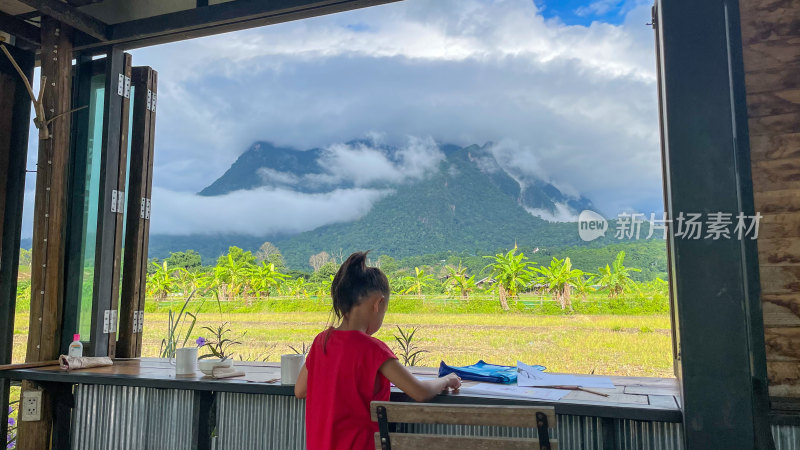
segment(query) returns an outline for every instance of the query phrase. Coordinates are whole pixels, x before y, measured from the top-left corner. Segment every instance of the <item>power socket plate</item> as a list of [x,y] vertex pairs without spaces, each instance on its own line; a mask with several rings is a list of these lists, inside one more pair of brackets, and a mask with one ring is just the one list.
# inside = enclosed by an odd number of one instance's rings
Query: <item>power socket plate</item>
[[27,390],[22,392],[19,409],[19,417],[21,421],[41,421],[42,390]]

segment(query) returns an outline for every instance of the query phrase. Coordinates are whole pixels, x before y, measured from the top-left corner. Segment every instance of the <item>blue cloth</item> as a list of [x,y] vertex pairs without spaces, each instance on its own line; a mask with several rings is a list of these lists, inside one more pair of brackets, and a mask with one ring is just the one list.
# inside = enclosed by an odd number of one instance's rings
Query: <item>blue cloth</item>
[[[516,382],[517,378],[517,371],[516,367],[490,364],[480,360],[476,364],[460,367],[449,366],[441,360],[438,375],[441,377],[453,372],[463,380],[467,380],[484,382],[503,383],[507,384]],[[538,370],[545,370],[544,366],[536,365],[532,367]]]

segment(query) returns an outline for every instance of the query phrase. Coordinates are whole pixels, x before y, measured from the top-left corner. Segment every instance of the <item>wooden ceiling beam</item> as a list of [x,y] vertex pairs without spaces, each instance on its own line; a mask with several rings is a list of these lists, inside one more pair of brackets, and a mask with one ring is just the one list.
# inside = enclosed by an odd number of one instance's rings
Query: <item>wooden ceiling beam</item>
[[[88,49],[110,44],[118,44],[127,49],[137,48],[274,24],[395,2],[403,0],[236,0],[202,7],[109,25],[108,42],[92,42],[76,41],[76,50]],[[205,3],[200,0],[197,5]],[[21,0],[27,2],[35,0]]]
[[90,36],[101,41],[108,41],[108,25],[97,19],[69,5],[58,0],[18,0],[27,5],[35,8],[42,14],[48,16],[85,33]]
[[13,16],[0,11],[0,31],[2,31],[13,35],[19,39],[22,39],[36,45],[40,45],[41,35],[39,27],[28,23]]

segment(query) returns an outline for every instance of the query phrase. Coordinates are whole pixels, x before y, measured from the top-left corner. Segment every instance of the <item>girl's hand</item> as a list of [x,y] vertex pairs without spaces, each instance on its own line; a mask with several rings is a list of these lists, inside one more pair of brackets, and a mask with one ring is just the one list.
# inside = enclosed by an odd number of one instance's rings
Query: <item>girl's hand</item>
[[461,379],[455,373],[451,373],[442,378],[446,381],[445,390],[447,389],[458,390],[461,386]]

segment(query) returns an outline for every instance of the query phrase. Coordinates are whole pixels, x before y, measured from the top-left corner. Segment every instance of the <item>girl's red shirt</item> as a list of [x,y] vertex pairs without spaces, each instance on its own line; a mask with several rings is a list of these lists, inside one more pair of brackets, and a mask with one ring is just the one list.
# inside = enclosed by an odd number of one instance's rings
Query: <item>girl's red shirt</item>
[[388,401],[390,396],[390,383],[378,370],[387,359],[398,359],[385,343],[360,331],[341,331],[330,328],[316,336],[305,362],[308,373],[306,404],[306,446],[310,450],[345,449],[374,449],[374,433],[378,431],[378,425],[370,419],[370,401]]

